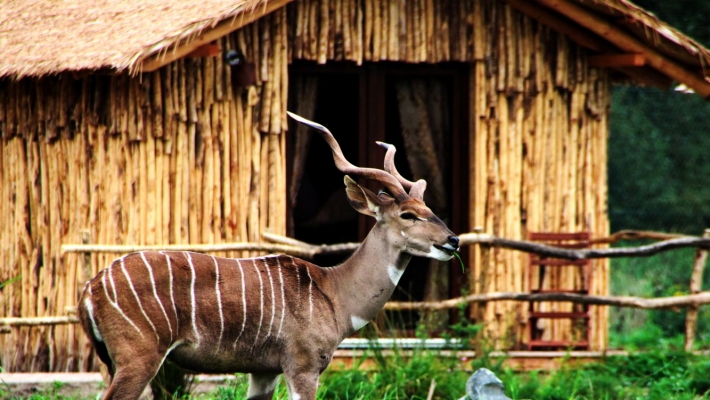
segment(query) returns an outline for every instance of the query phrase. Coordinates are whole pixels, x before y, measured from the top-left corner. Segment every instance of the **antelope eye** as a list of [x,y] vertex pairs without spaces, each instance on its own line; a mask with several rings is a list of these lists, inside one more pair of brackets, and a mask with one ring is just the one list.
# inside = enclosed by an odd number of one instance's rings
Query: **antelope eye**
[[379,190],[377,194],[379,196],[383,196],[392,197],[389,193],[383,190]]
[[403,212],[405,213],[400,214],[400,218],[407,220],[414,220],[418,219],[418,217],[412,213],[408,212]]

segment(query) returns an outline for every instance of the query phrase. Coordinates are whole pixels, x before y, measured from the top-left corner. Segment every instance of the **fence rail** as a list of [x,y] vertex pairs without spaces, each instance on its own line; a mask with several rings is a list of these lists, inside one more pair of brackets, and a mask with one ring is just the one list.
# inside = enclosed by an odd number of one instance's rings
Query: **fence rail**
[[[690,284],[689,295],[657,298],[647,298],[628,296],[601,296],[570,293],[530,293],[496,292],[471,295],[433,302],[387,302],[384,310],[441,310],[455,308],[465,304],[498,301],[544,302],[548,301],[567,302],[649,309],[688,308],[686,323],[686,349],[692,349],[697,321],[697,311],[699,306],[710,304],[710,292],[702,292],[700,285],[710,243],[710,230],[706,230],[702,237],[678,235],[658,232],[623,230],[606,237],[592,240],[592,244],[610,244],[623,240],[638,240],[647,239],[660,241],[647,245],[632,247],[596,249],[568,249],[527,241],[507,239],[478,232],[459,234],[461,246],[476,245],[503,248],[550,257],[569,259],[589,259],[631,257],[646,257],[666,251],[682,248],[697,248]],[[214,245],[210,244],[149,246],[128,245],[67,244],[62,246],[62,253],[75,252],[87,255],[91,253],[125,253],[152,250],[176,250],[209,252],[232,251],[263,251],[278,252],[311,259],[317,255],[347,253],[357,248],[360,243],[347,243],[331,245],[315,245],[278,235],[266,233],[262,237],[267,241],[262,243],[241,242]],[[7,327],[58,325],[78,323],[79,319],[73,315],[28,318],[14,317],[0,318],[0,333],[7,333]]]

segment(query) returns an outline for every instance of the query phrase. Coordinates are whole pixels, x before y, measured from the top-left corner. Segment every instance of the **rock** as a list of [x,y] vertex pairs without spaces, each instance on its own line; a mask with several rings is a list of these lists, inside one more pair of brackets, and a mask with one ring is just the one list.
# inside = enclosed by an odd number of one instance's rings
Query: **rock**
[[476,371],[468,380],[466,384],[466,396],[462,399],[471,400],[512,400],[505,396],[503,382],[492,372],[484,367]]

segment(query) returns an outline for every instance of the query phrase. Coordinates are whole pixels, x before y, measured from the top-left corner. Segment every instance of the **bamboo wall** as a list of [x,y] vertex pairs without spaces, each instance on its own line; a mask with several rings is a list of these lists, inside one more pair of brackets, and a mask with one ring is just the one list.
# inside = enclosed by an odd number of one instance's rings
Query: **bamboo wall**
[[[527,231],[575,232],[589,230],[594,238],[608,235],[606,166],[607,124],[610,82],[605,71],[588,68],[585,51],[567,39],[516,11],[500,0],[304,0],[288,5],[290,58],[324,62],[342,60],[356,62],[397,61],[411,63],[465,62],[470,65],[470,150],[471,208],[469,225],[506,238],[525,239]],[[470,261],[470,291],[528,291],[526,256],[521,253],[502,250],[485,251],[476,248]],[[473,317],[486,324],[487,335],[499,347],[520,347],[526,340],[527,303],[496,302],[472,312]],[[607,307],[592,307],[592,349],[605,349],[607,340]],[[608,262],[593,261],[595,273],[591,290],[594,294],[608,294]],[[545,325],[545,338],[559,340],[568,339],[569,323],[556,322]],[[546,281],[564,287],[579,287],[579,275],[567,272]],[[562,304],[548,305],[547,309],[566,310]]]
[[[239,48],[256,67],[256,85],[233,90],[231,70],[220,58],[182,59],[152,73],[131,77],[124,75],[62,75],[40,79],[0,80],[0,258],[0,281],[19,275],[22,279],[0,291],[0,313],[9,316],[48,316],[64,314],[65,308],[75,306],[84,282],[117,255],[93,255],[91,272],[82,270],[80,256],[60,253],[60,244],[88,242],[109,244],[212,243],[247,240],[258,241],[262,231],[285,233],[286,208],[285,167],[285,112],[288,84],[287,63],[300,58],[324,63],[333,60],[426,62],[457,61],[470,65],[470,155],[471,200],[470,225],[503,237],[522,239],[528,230],[574,231],[589,230],[596,236],[606,235],[606,151],[609,81],[605,73],[587,67],[585,53],[567,40],[514,11],[498,0],[391,0],[300,0],[220,40],[222,51]],[[13,329],[10,335],[0,335],[2,366],[9,371],[65,371],[94,369],[80,326]],[[523,254],[499,250],[483,252],[476,248],[469,264],[471,291],[526,291]],[[493,303],[473,312],[500,346],[524,342],[525,304]],[[593,348],[604,348],[606,341],[606,307],[594,309]],[[608,264],[597,261],[593,293],[607,293]],[[549,334],[561,336],[565,326],[550,325]],[[554,278],[567,282],[576,279],[571,275]]]
[[[59,253],[62,243],[82,243],[85,234],[91,243],[114,244],[214,243],[240,241],[259,241],[263,231],[286,234],[285,135],[278,134],[284,130],[287,81],[285,47],[285,9],[220,40],[222,49],[247,48],[247,58],[257,64],[257,85],[232,91],[231,70],[220,58],[183,59],[152,73],[131,77],[124,75],[89,75],[77,78],[69,74],[35,80],[0,81],[0,259],[0,282],[19,275],[21,279],[0,291],[0,315],[25,317],[63,315],[66,308],[76,306],[83,284],[119,254],[93,255],[91,271],[83,271],[79,255]],[[0,335],[2,366],[8,371],[69,371],[94,369],[80,325],[13,329],[11,334]]]
[[[471,80],[476,83],[471,93],[472,170],[472,200],[476,205],[471,216],[472,226],[482,226],[485,232],[508,238],[525,239],[528,231],[568,232],[589,231],[594,238],[608,235],[607,198],[607,154],[608,116],[611,83],[605,71],[588,67],[586,52],[568,40],[498,2],[484,2],[479,12],[475,13],[474,24],[490,27],[477,32],[474,48],[474,63],[471,69]],[[529,291],[526,263],[529,256],[519,252],[500,250],[482,251],[477,248],[472,279],[473,291]],[[499,340],[503,347],[517,347],[527,339],[525,327],[528,307],[527,303],[497,302],[477,311],[491,338]],[[608,328],[607,307],[591,307],[591,349],[606,349]],[[566,267],[559,273],[550,271],[543,287],[580,288],[580,275]],[[608,260],[595,260],[591,294],[608,294]],[[544,323],[545,339],[570,340],[570,321],[548,321]],[[543,304],[542,310],[571,311],[571,304]]]

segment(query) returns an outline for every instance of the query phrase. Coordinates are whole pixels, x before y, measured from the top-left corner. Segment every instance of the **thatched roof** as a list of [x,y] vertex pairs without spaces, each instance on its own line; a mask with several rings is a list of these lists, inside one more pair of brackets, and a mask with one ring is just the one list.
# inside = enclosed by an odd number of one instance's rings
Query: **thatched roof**
[[617,19],[617,23],[623,24],[625,28],[641,39],[655,46],[657,50],[674,59],[688,65],[703,67],[710,65],[710,50],[675,28],[659,19],[655,15],[627,0],[575,0],[584,6],[609,17]]
[[[187,54],[188,48],[211,34],[214,39],[292,0],[108,0],[96,1],[74,0],[2,0],[0,4],[0,77],[9,76],[13,77],[38,76],[68,71],[109,69],[119,71],[128,69],[134,72],[156,68],[162,65],[158,55],[179,50],[173,58]],[[599,22],[598,18],[631,35],[675,65],[692,72],[672,74],[657,66],[664,62],[644,67],[652,74],[647,80],[654,80],[654,74],[685,83],[694,88],[705,86],[705,66],[710,63],[710,51],[689,37],[660,20],[650,13],[626,0],[505,0],[515,7],[515,3],[559,11],[570,22],[588,35],[591,28],[577,17],[564,12],[565,6],[581,9]],[[624,49],[614,38],[595,31],[598,38],[616,49]],[[710,83],[707,88],[699,92],[705,97],[710,95]],[[242,24],[234,22],[240,19],[245,20],[245,15],[250,15]],[[636,74],[640,80],[644,74]]]
[[651,13],[626,0],[504,0],[513,7],[568,37],[582,46],[590,49],[590,65],[602,68],[613,68],[616,79],[625,80],[666,89],[672,87],[673,82],[679,82],[704,98],[710,98],[710,67],[710,50],[686,35],[659,19]]
[[265,6],[267,0],[105,0],[97,1],[75,0],[1,0],[0,5],[0,76],[37,76],[65,71],[108,69],[124,70],[146,56],[158,52],[183,39],[192,37],[226,19],[234,18]]

